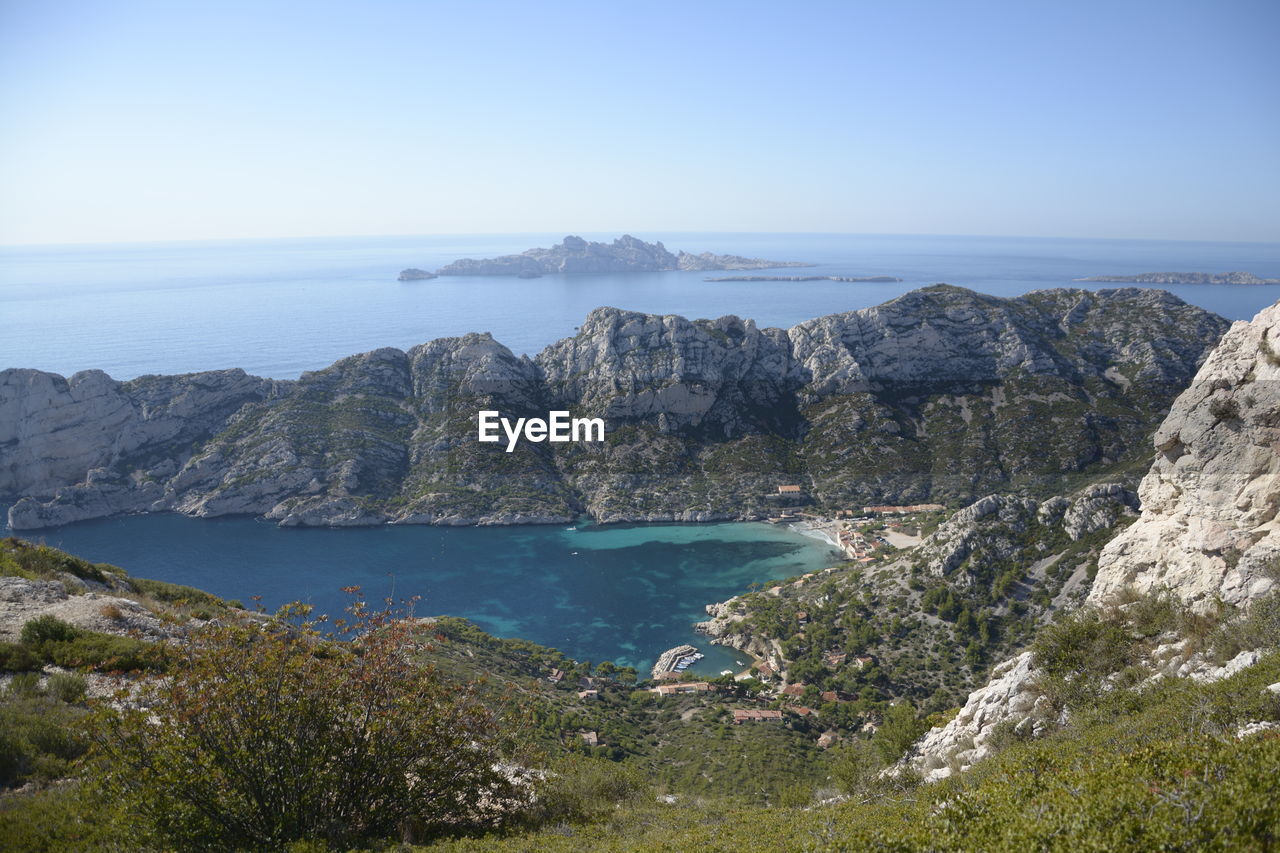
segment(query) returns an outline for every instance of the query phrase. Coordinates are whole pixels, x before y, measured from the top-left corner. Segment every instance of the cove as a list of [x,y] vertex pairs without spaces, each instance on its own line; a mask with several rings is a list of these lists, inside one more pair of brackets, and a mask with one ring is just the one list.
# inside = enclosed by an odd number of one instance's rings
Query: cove
[[408,526],[344,529],[288,529],[248,518],[195,519],[175,514],[155,514],[91,521],[42,531],[34,538],[84,558],[120,566],[133,575],[194,586],[249,604],[256,594],[268,610],[295,599],[314,605],[319,613],[338,615],[349,600],[340,588],[359,584],[369,602],[420,596],[416,615],[446,614],[468,618],[495,636],[518,637],[556,648],[577,659],[632,665],[645,674],[660,651],[689,641],[708,655],[693,670],[714,675],[745,657],[710,644],[692,631],[692,624],[705,618],[704,606],[746,591],[751,583],[792,576],[835,564],[840,557],[828,544],[780,526],[758,523],[681,525],[535,526],[460,528]]

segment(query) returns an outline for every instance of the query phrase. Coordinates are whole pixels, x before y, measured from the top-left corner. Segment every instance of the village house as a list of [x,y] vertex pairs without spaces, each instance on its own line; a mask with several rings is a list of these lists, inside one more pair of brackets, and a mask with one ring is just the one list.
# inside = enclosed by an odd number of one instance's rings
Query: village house
[[599,694],[598,690],[594,689],[588,689],[577,692],[578,699],[598,698]]
[[780,721],[782,718],[782,711],[771,709],[733,709],[733,722],[736,724],[748,721]]
[[777,495],[796,496],[803,494],[803,491],[800,485],[788,484],[790,485],[779,485],[777,488]]
[[548,677],[548,680],[553,683],[558,683],[564,678],[565,674],[563,670],[556,668],[558,669],[553,669]]
[[649,691],[661,695],[675,695],[707,692],[711,690],[711,685],[707,682],[684,682],[680,683],[667,685],[659,685]]
[[578,733],[587,746],[594,747],[600,745],[598,733],[594,731],[585,731]]
[[798,697],[803,695],[807,686],[803,683],[793,683],[783,688],[782,693],[783,695],[791,697]]
[[824,662],[828,667],[835,668],[843,665],[848,656],[847,653],[839,652],[829,651],[824,654]]

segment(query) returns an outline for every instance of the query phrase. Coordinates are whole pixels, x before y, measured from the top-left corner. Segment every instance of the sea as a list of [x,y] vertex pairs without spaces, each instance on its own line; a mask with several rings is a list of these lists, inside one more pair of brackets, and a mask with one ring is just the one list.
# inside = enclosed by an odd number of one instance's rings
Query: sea
[[[919,287],[942,281],[1000,297],[1057,287],[1107,288],[1120,285],[1074,282],[1087,276],[1165,271],[1247,271],[1264,278],[1280,278],[1280,243],[1183,242],[992,237],[638,232],[634,236],[680,249],[813,263],[813,267],[742,273],[746,275],[896,276],[901,283],[705,281],[721,273],[676,272],[510,278],[464,277],[399,283],[401,268],[434,269],[460,257],[489,257],[557,243],[564,234],[442,235],[60,246],[0,247],[0,367],[34,368],[66,375],[97,368],[118,379],[238,367],[256,375],[289,379],[354,353],[386,346],[408,348],[431,339],[487,330],[517,354],[532,354],[573,332],[599,305],[702,319],[731,314],[783,328],[814,317],[876,305]],[[695,670],[707,674],[738,667],[741,655],[709,645],[691,632],[705,605],[745,591],[749,585],[820,569],[836,559],[829,544],[783,527],[755,524],[452,528],[288,530],[247,518],[201,520],[156,514],[94,521],[42,531],[39,538],[87,558],[120,565],[134,574],[188,584],[270,608],[299,599],[336,614],[346,603],[340,588],[360,584],[370,599],[419,597],[417,613],[463,615],[497,635],[524,637],[579,658],[645,667],[665,648],[691,641],[709,656]],[[1165,286],[1186,301],[1234,320],[1246,319],[1280,299],[1280,286]],[[611,240],[616,234],[580,233],[589,240]]]

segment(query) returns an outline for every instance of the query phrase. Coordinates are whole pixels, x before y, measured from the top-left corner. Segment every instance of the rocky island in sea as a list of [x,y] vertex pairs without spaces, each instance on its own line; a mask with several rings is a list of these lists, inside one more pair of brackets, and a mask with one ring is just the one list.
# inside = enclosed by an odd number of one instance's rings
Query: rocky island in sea
[[838,276],[738,276],[708,277],[703,280],[707,282],[794,282],[825,281],[863,283],[894,283],[904,280],[895,276],[864,276],[860,277]]
[[707,252],[694,254],[683,251],[673,254],[660,242],[649,243],[629,235],[624,235],[610,243],[588,241],[578,236],[566,236],[562,242],[549,248],[532,248],[522,253],[487,259],[460,259],[439,269],[437,275],[513,275],[524,278],[532,278],[544,274],[676,271],[746,270],[811,266],[807,263],[770,260]]
[[398,281],[409,281],[428,280],[437,278],[436,274],[417,268],[409,268],[402,271],[398,277]]
[[1214,285],[1257,285],[1280,284],[1280,279],[1264,279],[1248,272],[1235,271],[1217,274],[1198,272],[1154,272],[1135,275],[1106,275],[1075,279],[1082,282],[1107,282],[1137,284]]

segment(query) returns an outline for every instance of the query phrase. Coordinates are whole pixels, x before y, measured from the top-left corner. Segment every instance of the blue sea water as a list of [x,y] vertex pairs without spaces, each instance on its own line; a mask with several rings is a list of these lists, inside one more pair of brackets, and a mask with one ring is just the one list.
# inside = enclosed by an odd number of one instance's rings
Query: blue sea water
[[204,520],[165,514],[91,521],[41,532],[40,539],[70,552],[127,568],[132,574],[191,585],[250,604],[256,594],[269,610],[294,599],[312,604],[321,612],[338,615],[350,600],[340,588],[358,584],[370,602],[420,596],[415,613],[463,615],[499,636],[520,637],[560,649],[578,660],[605,660],[647,668],[661,651],[688,641],[708,655],[694,670],[715,674],[745,659],[739,654],[713,646],[692,631],[692,624],[705,618],[704,605],[744,592],[751,583],[801,574],[834,564],[839,555],[824,542],[781,527],[760,523],[689,525],[470,528],[388,527],[356,529],[296,530],[246,518]]
[[[669,248],[813,262],[811,270],[778,270],[779,275],[898,275],[903,283],[710,283],[694,272],[583,276],[549,276],[532,280],[460,277],[401,284],[395,277],[404,267],[436,268],[458,257],[487,257],[555,243],[563,234],[400,237],[0,248],[0,367],[32,367],[65,374],[97,367],[117,378],[238,367],[258,375],[289,379],[348,355],[384,346],[407,348],[437,337],[487,330],[517,353],[530,353],[571,334],[590,310],[601,305],[698,318],[734,314],[782,328],[816,316],[874,305],[914,288],[942,281],[1005,297],[1054,286],[1108,287],[1072,283],[1076,277],[1156,271],[1244,271],[1280,279],[1280,244],[964,237],[785,234],[636,234],[642,239],[662,239]],[[1280,298],[1280,286],[1169,286],[1185,300],[1233,319],[1245,319]],[[592,240],[618,236],[584,234]]]
[[[1110,287],[1073,283],[1082,276],[1160,271],[1244,271],[1280,279],[1280,244],[963,237],[788,234],[637,234],[676,248],[811,262],[812,269],[777,271],[783,275],[894,275],[903,283],[709,283],[703,273],[441,279],[401,284],[395,277],[406,266],[434,269],[458,257],[488,257],[556,243],[563,234],[443,236],[214,242],[116,246],[0,247],[0,367],[32,367],[65,374],[97,367],[118,378],[236,367],[267,377],[291,378],[350,354],[384,346],[409,347],[437,337],[487,330],[517,353],[532,353],[573,332],[590,310],[602,305],[698,318],[734,314],[782,328],[816,316],[874,305],[917,287],[943,281],[1003,297],[1051,287]],[[557,646],[574,657],[646,665],[660,650],[688,640],[704,605],[741,592],[751,583],[828,565],[832,554],[824,544],[765,524],[564,529],[550,528],[286,530],[248,519],[199,520],[163,515],[94,521],[44,532],[47,541],[93,560],[117,563],[135,574],[199,586],[231,598],[261,595],[268,607],[299,598],[332,612],[342,607],[340,587],[360,583],[372,597],[423,595],[419,612],[467,616],[493,632]],[[1245,319],[1280,298],[1280,286],[1167,287],[1186,300],[1233,319]],[[710,654],[701,671],[732,667],[732,654],[700,644]]]

